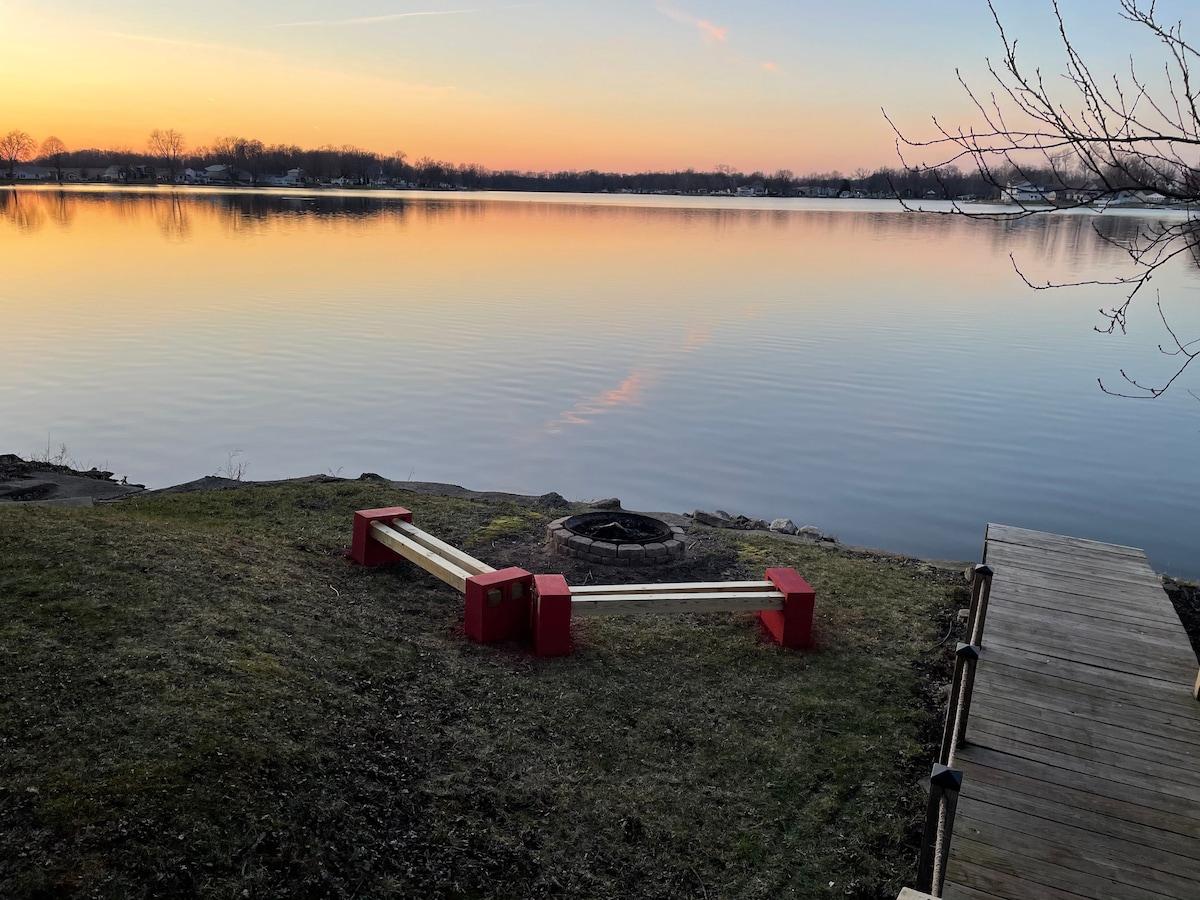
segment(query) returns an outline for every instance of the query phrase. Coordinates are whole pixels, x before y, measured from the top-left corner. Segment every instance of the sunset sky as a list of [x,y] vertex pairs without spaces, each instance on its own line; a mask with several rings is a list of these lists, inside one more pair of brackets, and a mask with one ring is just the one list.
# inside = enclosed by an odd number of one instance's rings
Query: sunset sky
[[[985,0],[746,0],[545,0],[523,3],[465,0],[381,0],[164,3],[159,0],[0,0],[0,133],[19,127],[39,141],[54,133],[71,148],[121,146],[143,150],[150,129],[175,128],[193,148],[227,134],[310,147],[343,144],[497,168],[643,170],[730,165],[745,171],[790,168],[798,174],[896,164],[894,139],[880,108],[916,134],[927,133],[930,115],[955,124],[971,121],[971,108],[955,78],[956,67],[973,83],[986,88],[985,56],[997,56],[1000,46]],[[1117,0],[1064,0],[1060,5],[1081,45],[1106,72],[1128,69],[1128,54],[1153,57],[1133,26],[1119,20]],[[1061,72],[1061,54],[1054,53],[1050,0],[996,0],[1007,28],[1049,73]],[[1187,9],[1182,0],[1158,4],[1168,20]]]

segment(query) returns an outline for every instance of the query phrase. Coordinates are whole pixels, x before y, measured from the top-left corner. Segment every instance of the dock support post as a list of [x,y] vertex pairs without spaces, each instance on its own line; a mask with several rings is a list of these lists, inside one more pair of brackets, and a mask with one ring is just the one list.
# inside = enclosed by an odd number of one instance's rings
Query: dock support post
[[930,781],[930,792],[917,881],[918,889],[939,898],[945,878],[945,871],[948,860],[958,797],[963,778],[962,772],[939,764],[934,764]]
[[973,690],[976,669],[980,655],[980,647],[959,642],[956,647],[954,667],[948,700],[946,717],[938,762],[944,765],[953,765],[955,752],[960,744],[965,743],[967,723]]
[[983,648],[983,632],[987,614],[991,588],[994,572],[992,568],[986,565],[980,565],[973,568],[971,588],[971,597],[966,634],[967,643]]

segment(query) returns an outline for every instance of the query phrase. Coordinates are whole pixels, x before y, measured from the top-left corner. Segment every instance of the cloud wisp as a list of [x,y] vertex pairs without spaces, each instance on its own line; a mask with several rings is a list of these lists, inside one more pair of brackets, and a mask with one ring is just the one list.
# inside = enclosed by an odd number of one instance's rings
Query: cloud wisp
[[198,41],[152,35],[113,31],[98,32],[101,36],[136,42],[209,51],[238,52],[257,54],[261,54],[261,50],[237,45]]
[[415,11],[345,19],[314,20],[297,22],[279,23],[274,27],[306,27],[323,26],[328,27],[365,25],[376,24],[412,18],[460,15],[481,12],[479,8],[427,11]]
[[721,44],[725,42],[728,32],[727,28],[721,27],[706,19],[698,19],[672,7],[660,4],[657,8],[660,13],[677,22],[696,28],[705,42],[711,44]]

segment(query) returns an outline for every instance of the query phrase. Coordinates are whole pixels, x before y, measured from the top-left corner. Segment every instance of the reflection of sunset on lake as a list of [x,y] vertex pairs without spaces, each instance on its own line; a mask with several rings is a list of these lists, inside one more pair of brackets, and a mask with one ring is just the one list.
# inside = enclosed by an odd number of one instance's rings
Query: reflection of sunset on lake
[[[887,203],[574,196],[67,190],[0,190],[0,245],[3,249],[0,419],[16,452],[67,442],[76,458],[158,486],[212,473],[237,449],[254,479],[343,470],[536,493],[623,496],[632,508],[710,508],[811,520],[851,541],[938,555],[973,554],[975,529],[961,486],[970,482],[999,511],[1017,504],[1047,530],[1070,533],[1069,514],[1155,536],[1173,563],[1190,539],[1178,486],[1199,477],[1177,441],[1154,441],[1155,458],[1113,480],[1110,460],[1145,452],[1145,436],[1191,412],[1180,400],[1114,406],[1095,381],[1133,363],[1151,368],[1161,336],[1151,315],[1135,318],[1129,339],[1106,339],[1091,330],[1104,299],[1089,291],[1033,292],[1019,282],[1006,251],[1033,277],[1068,279],[1116,272],[1121,256],[1092,226],[1120,237],[1138,218],[1077,216],[1003,224],[915,214]],[[1198,279],[1183,267],[1155,279],[1179,315],[1194,314]]]
[[581,425],[590,424],[596,416],[614,407],[640,404],[642,400],[643,391],[647,381],[647,374],[639,369],[630,374],[616,389],[606,391],[594,397],[581,401],[566,411],[557,419],[547,425],[547,431],[554,433],[560,431],[566,425]]

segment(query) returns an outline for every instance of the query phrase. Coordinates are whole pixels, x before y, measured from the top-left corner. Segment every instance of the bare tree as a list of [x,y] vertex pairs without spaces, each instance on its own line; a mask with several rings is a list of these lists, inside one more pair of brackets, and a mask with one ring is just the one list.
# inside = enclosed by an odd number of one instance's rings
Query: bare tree
[[[993,83],[989,92],[976,91],[958,72],[958,79],[978,114],[978,125],[948,127],[933,118],[933,134],[925,140],[912,139],[895,126],[900,154],[908,170],[926,174],[963,161],[971,163],[994,189],[1015,206],[1009,212],[982,212],[956,207],[953,212],[979,218],[1018,218],[1081,206],[1104,207],[1131,197],[1186,210],[1185,217],[1140,225],[1133,234],[1114,238],[1097,224],[1096,234],[1128,255],[1130,273],[1113,279],[1072,283],[1122,287],[1122,301],[1102,312],[1101,333],[1125,332],[1132,303],[1157,271],[1180,256],[1200,264],[1200,89],[1190,71],[1200,52],[1183,37],[1183,23],[1162,21],[1154,0],[1120,0],[1121,17],[1158,41],[1164,53],[1155,75],[1146,78],[1131,56],[1126,75],[1094,72],[1073,39],[1056,0],[1051,0],[1065,66],[1062,79],[1047,80],[1040,69],[1018,58],[1017,40],[1009,34],[990,0],[988,6],[1004,49],[999,62],[986,61]],[[1168,389],[1200,354],[1200,339],[1183,341],[1170,326],[1159,297],[1156,306],[1170,340],[1159,349],[1178,360],[1173,374],[1159,384],[1143,383],[1121,371],[1125,384],[1117,391],[1100,382],[1101,390],[1122,396],[1154,399]],[[1028,286],[1038,289],[1061,287],[1065,284],[1034,283],[1017,269]]]
[[233,136],[217,138],[213,143],[209,151],[218,163],[225,166],[227,175],[232,184],[238,184],[243,173],[249,176],[250,183],[255,184],[262,173],[268,158],[268,148],[259,140]]
[[55,136],[49,136],[42,143],[39,154],[40,158],[51,163],[56,170],[56,179],[61,185],[63,178],[62,173],[64,156],[68,153],[65,143]]
[[250,176],[251,185],[257,184],[259,178],[263,173],[267,158],[265,146],[262,141],[255,139],[241,139],[238,148],[239,161],[242,167]]
[[210,152],[216,159],[218,164],[225,166],[226,175],[232,183],[237,184],[240,167],[244,154],[245,139],[231,136],[217,138],[211,146]]
[[184,136],[173,129],[153,129],[150,134],[147,142],[150,153],[163,161],[167,168],[171,181],[174,181],[186,148]]
[[0,139],[0,157],[8,163],[8,176],[10,180],[14,177],[16,164],[31,159],[36,145],[34,139],[26,132],[18,130],[13,130]]

